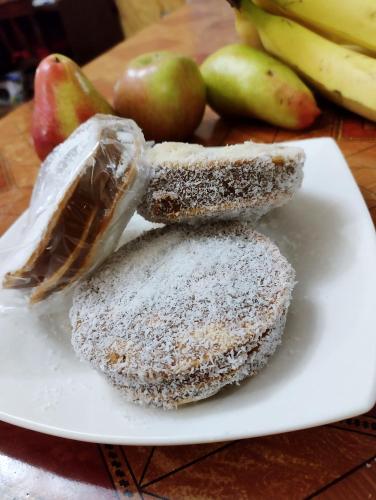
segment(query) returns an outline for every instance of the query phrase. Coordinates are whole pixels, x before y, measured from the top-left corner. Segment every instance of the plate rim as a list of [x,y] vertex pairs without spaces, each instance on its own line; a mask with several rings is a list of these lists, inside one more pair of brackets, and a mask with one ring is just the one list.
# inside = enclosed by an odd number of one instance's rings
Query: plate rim
[[0,412],[0,421],[32,431],[65,439],[71,439],[77,441],[104,444],[138,446],[172,446],[202,444],[240,440],[286,433],[313,428],[344,420],[368,412],[374,405],[374,401],[370,399],[370,404],[363,407],[356,411],[343,412],[339,415],[329,419],[324,417],[320,421],[316,419],[311,423],[308,422],[298,427],[294,425],[281,427],[272,431],[258,432],[254,433],[250,432],[238,432],[222,434],[214,434],[208,437],[198,436],[194,438],[184,435],[177,438],[164,436],[152,438],[148,437],[144,438],[139,436],[126,436],[86,433],[77,431],[65,430],[64,428],[52,426],[48,424],[41,424],[19,417],[12,417],[4,412]]

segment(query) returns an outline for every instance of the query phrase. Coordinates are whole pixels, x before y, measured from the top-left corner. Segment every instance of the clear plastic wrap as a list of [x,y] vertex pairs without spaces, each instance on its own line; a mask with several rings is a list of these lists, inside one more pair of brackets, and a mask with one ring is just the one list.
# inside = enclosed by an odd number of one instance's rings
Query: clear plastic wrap
[[[78,128],[67,140],[53,151],[42,165],[33,192],[29,208],[17,223],[17,234],[10,231],[2,238],[0,275],[4,289],[22,289],[22,294],[9,294],[10,308],[13,301],[24,304],[42,301],[56,291],[68,288],[79,279],[91,272],[115,249],[126,225],[133,214],[145,190],[150,171],[144,160],[146,144],[142,132],[133,121],[105,115],[96,115]],[[7,241],[12,242],[12,246],[7,246]]]

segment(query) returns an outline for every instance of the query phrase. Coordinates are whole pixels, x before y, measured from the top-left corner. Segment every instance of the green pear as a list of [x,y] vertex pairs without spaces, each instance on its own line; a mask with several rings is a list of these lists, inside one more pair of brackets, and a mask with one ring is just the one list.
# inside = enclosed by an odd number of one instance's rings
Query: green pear
[[201,66],[201,72],[207,88],[207,100],[209,104],[218,114],[226,116],[234,116],[255,117],[274,125],[289,129],[302,129],[311,125],[320,113],[312,93],[294,72],[287,66],[265,53],[243,44],[232,44],[222,48],[208,57]]

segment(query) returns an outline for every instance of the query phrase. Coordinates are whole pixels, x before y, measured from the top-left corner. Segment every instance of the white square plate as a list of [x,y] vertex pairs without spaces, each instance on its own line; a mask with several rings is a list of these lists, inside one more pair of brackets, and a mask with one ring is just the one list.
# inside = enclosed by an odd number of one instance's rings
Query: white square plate
[[[374,228],[364,201],[341,153],[333,140],[324,138],[290,143],[304,147],[307,155],[303,188],[291,203],[267,216],[259,226],[260,230],[272,236],[296,268],[298,283],[295,290],[282,345],[261,373],[238,386],[225,389],[213,398],[169,412],[140,407],[124,402],[119,394],[99,374],[76,358],[70,345],[70,333],[67,318],[67,304],[59,307],[59,312],[46,311],[38,316],[21,309],[14,311],[8,308],[10,291],[0,291],[0,419],[17,425],[55,435],[87,441],[121,444],[181,444],[228,440],[290,431],[331,422],[365,412],[372,407],[376,398],[376,348],[375,315],[376,243]],[[136,215],[126,231],[128,240],[149,225]],[[0,251],[15,244],[16,223],[0,241]]]

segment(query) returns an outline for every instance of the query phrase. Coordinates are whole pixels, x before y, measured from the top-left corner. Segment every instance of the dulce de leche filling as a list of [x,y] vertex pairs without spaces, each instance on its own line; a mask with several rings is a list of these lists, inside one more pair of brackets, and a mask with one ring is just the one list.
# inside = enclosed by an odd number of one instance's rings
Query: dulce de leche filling
[[44,248],[35,261],[31,269],[17,274],[14,280],[8,278],[8,288],[15,288],[33,287],[43,283],[45,290],[44,297],[57,288],[61,288],[79,269],[93,242],[104,224],[108,224],[117,193],[124,185],[124,176],[117,179],[113,172],[114,167],[118,165],[122,155],[122,145],[117,141],[115,133],[109,130],[103,130],[94,153],[88,160],[82,170],[83,174],[77,181],[73,191],[63,207],[55,225]]

